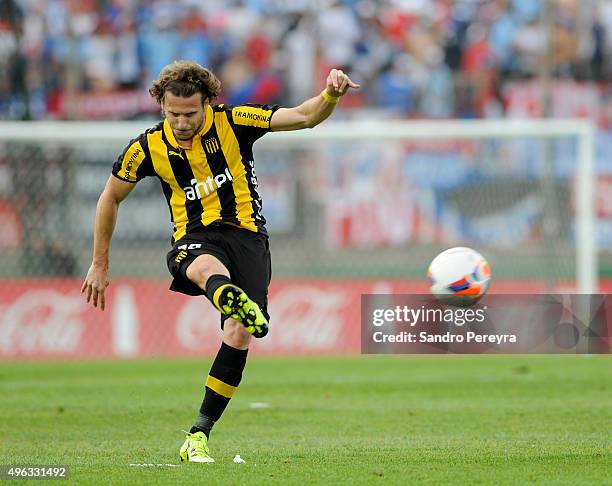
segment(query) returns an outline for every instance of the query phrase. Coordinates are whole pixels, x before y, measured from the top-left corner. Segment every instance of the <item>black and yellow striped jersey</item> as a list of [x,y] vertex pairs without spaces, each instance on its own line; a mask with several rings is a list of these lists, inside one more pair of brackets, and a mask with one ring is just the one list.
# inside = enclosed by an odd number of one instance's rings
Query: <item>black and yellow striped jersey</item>
[[169,207],[174,228],[173,241],[177,241],[186,235],[203,231],[205,227],[215,222],[232,224],[254,232],[266,233],[265,219],[261,213],[262,202],[257,190],[258,184],[255,172],[252,147],[254,142],[270,130],[270,119],[277,106],[247,104],[239,106],[221,105],[207,106],[204,126],[193,139],[191,149],[180,148],[166,119],[131,141],[114,165],[112,174],[123,180],[134,183],[147,176],[158,176]]

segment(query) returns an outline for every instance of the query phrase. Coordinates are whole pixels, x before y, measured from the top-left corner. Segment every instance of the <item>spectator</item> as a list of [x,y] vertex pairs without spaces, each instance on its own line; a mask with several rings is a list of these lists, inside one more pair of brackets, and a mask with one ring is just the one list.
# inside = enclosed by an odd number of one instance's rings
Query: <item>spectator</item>
[[[45,0],[3,0],[0,9],[0,118],[63,116],[89,117],[82,113],[65,113],[65,99],[86,92],[91,101],[99,91],[133,90],[140,93],[161,68],[176,58],[189,58],[223,73],[227,100],[253,100],[291,104],[313,90],[312,75],[332,64],[349,68],[365,82],[361,100],[343,105],[343,109],[368,102],[378,103],[405,116],[484,115],[484,99],[504,90],[493,84],[515,78],[538,76],[549,48],[542,0],[441,0],[421,1],[325,0],[323,10],[304,0],[213,0],[201,3],[194,0]],[[595,6],[575,0],[564,0],[552,4],[554,31],[551,44],[555,77],[595,79],[608,87],[612,76],[612,2],[602,2]]]

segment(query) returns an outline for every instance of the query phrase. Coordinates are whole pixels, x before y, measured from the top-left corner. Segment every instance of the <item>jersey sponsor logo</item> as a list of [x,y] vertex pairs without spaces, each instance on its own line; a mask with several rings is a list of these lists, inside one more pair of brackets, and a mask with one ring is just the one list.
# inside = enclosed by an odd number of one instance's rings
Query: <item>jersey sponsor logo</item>
[[207,154],[212,154],[219,150],[220,148],[219,141],[215,138],[210,138],[205,140],[203,145],[205,150]]
[[250,171],[251,175],[250,180],[251,184],[256,188],[258,187],[258,182],[254,167],[254,163],[253,159],[248,161],[250,167]]
[[255,219],[258,220],[263,220],[262,211],[262,206],[261,199],[254,199],[254,202],[256,206]]
[[183,188],[187,199],[191,201],[196,200],[209,195],[220,188],[225,182],[234,180],[228,168],[226,168],[224,172],[213,177],[209,176],[207,178],[203,183],[194,178],[190,180],[191,185]]
[[[258,182],[254,167],[254,161],[249,159],[248,163],[250,168],[250,181],[255,189],[258,187]],[[256,206],[255,211],[255,220],[263,220],[262,209],[262,203],[261,198],[253,200]]]
[[269,124],[272,112],[269,110],[264,110],[260,108],[241,106],[232,109],[232,116],[235,124],[244,125],[262,128],[269,128]]

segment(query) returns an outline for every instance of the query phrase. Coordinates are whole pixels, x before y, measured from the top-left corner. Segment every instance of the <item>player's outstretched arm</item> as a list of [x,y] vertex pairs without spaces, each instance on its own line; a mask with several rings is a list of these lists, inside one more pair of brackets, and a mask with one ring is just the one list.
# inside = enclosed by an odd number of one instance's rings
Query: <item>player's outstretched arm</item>
[[110,282],[108,276],[110,243],[114,231],[120,202],[127,197],[135,185],[121,180],[111,174],[97,204],[94,234],[94,243],[92,263],[80,291],[86,294],[87,303],[92,302],[94,307],[97,307],[99,301],[101,310],[104,310],[106,302],[105,291]]
[[282,131],[297,130],[305,128],[312,128],[320,123],[330,116],[339,100],[351,88],[356,89],[361,86],[353,82],[342,70],[332,69],[327,77],[325,89],[318,95],[305,101],[299,106],[291,108],[279,108],[273,115],[270,122],[270,128],[274,131]]

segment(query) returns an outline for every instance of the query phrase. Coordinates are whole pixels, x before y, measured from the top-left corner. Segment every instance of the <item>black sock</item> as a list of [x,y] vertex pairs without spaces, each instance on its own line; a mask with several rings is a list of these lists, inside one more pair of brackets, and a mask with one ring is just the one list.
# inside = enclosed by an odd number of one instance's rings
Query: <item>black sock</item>
[[215,301],[215,294],[218,289],[223,286],[232,283],[229,277],[219,274],[214,274],[208,278],[205,287],[206,296],[216,308],[220,310],[219,303]]
[[204,433],[208,439],[212,428],[214,424],[214,421],[200,412],[193,426],[191,427],[190,432],[192,434],[199,431],[204,432]]
[[220,418],[241,380],[247,357],[248,350],[240,350],[223,343],[213,363],[206,382],[205,395],[196,421],[190,432],[202,431],[208,437],[215,422]]

